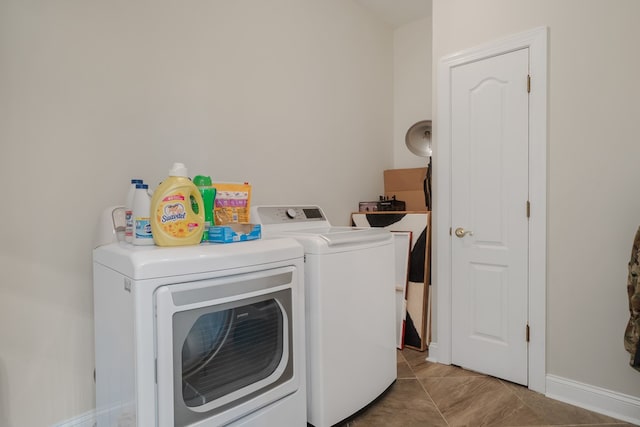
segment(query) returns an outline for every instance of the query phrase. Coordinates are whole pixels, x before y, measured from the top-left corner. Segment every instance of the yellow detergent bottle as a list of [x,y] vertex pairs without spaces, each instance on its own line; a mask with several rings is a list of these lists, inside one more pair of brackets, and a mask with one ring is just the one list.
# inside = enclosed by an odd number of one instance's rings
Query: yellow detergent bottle
[[204,224],[204,205],[202,197],[198,189],[188,177],[185,165],[181,163],[174,163],[169,172],[168,178],[163,181],[154,192],[151,202],[151,227],[154,243],[159,246],[171,246],[196,245],[200,243],[202,236]]

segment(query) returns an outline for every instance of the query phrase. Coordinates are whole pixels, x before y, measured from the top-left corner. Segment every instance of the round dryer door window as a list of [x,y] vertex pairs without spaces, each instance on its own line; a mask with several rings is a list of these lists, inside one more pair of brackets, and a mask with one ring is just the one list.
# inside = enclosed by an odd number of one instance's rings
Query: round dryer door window
[[269,377],[280,364],[283,354],[283,317],[279,304],[273,299],[267,300],[221,311],[208,313],[199,316],[188,333],[182,347],[182,394],[185,404],[189,407],[197,407],[220,398]]

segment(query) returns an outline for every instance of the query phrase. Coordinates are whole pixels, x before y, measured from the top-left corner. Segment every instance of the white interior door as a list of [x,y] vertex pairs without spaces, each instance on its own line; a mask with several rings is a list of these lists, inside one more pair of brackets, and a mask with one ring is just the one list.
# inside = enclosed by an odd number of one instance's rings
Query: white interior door
[[525,48],[464,64],[451,69],[451,231],[452,364],[527,385],[528,234],[528,120],[529,114],[527,81],[530,49]]

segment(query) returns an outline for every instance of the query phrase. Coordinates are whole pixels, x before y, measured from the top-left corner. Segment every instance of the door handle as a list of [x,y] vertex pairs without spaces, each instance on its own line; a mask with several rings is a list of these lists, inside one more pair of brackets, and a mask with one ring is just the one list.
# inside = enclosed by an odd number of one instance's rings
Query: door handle
[[471,236],[473,235],[473,232],[469,230],[463,230],[465,229],[461,227],[457,227],[455,231],[455,235],[459,238],[463,238],[467,234]]

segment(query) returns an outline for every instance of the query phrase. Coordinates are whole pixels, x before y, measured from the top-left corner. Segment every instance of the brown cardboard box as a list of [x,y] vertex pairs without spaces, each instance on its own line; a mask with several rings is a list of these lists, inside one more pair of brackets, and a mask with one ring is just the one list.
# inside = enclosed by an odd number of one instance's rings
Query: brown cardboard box
[[406,202],[406,211],[426,211],[424,187],[424,182],[427,172],[427,167],[423,168],[393,169],[384,171],[384,192],[385,196],[390,197],[395,196],[397,200]]

